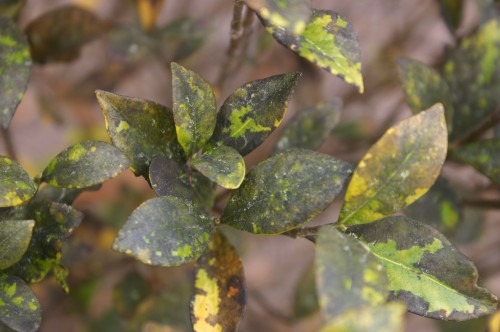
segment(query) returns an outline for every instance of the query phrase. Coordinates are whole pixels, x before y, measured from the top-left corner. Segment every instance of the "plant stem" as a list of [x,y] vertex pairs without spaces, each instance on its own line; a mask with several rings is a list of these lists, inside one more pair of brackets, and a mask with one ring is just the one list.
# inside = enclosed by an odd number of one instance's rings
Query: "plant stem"
[[0,127],[0,133],[4,142],[5,142],[5,146],[7,151],[8,156],[13,159],[17,159],[15,150],[10,133],[7,129],[2,128],[4,127]]
[[456,148],[461,145],[467,143],[476,139],[480,136],[487,130],[491,128],[500,123],[500,106],[496,111],[492,113],[485,119],[474,127],[468,132],[464,135],[455,140],[451,146],[452,148]]
[[463,204],[470,207],[486,209],[495,209],[500,210],[500,200],[496,199],[463,199]]

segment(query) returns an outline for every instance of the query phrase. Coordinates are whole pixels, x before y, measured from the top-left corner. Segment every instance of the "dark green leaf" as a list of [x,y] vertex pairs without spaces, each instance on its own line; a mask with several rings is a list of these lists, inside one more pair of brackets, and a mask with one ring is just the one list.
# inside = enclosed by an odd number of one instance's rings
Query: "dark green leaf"
[[373,223],[355,226],[348,229],[368,245],[371,252],[378,257],[389,277],[390,299],[406,302],[410,312],[428,317],[445,320],[466,320],[493,313],[497,309],[498,299],[487,290],[477,286],[478,274],[472,262],[451,245],[445,237],[429,226],[405,217],[389,217]]
[[4,221],[0,221],[0,270],[4,270],[20,260],[23,255],[26,251],[30,242],[34,225],[34,220],[6,220]]
[[348,163],[336,159],[327,155],[308,150],[300,150],[296,149],[277,154],[259,164],[248,173],[240,188],[234,191],[221,217],[221,221],[236,228],[257,234],[279,234],[299,226],[309,221],[322,212],[333,200],[342,189],[344,182],[353,170]]
[[267,26],[268,25],[285,28],[295,34],[299,34],[303,32],[309,20],[311,13],[311,9],[308,0],[245,0],[245,3],[252,9],[257,12],[260,17],[265,21]]
[[321,103],[311,108],[306,109],[302,111],[291,120],[286,126],[275,148],[275,153],[284,151],[291,148],[317,149],[329,135],[338,122],[340,117],[340,112],[342,104],[341,100],[335,100],[327,103]]
[[450,31],[454,34],[460,25],[462,16],[463,9],[465,1],[461,0],[439,0],[438,2],[442,16],[446,23]]
[[116,286],[113,290],[112,296],[115,310],[123,317],[127,318],[131,318],[138,309],[138,306],[151,294],[151,290],[146,280],[136,271],[132,271],[125,276]]
[[131,215],[119,233],[113,245],[114,249],[133,256],[146,264],[166,266],[179,265],[197,259],[206,248],[212,228],[212,223],[210,219],[201,209],[190,202],[173,196],[162,196],[147,201],[138,207]]
[[295,73],[272,76],[264,79],[250,82],[236,90],[223,104],[218,114],[217,120],[217,124],[210,142],[214,144],[223,144],[234,148],[243,156],[249,153],[257,147],[280,125],[286,110],[289,98],[295,86],[300,74]]
[[129,160],[121,153],[119,149],[107,143],[100,141],[86,141],[75,145],[64,150],[55,157],[48,165],[43,172],[42,180],[53,186],[68,188],[87,188],[101,183],[114,177],[129,167]]
[[195,293],[192,298],[191,303],[191,319],[194,332],[217,331],[222,331],[226,332],[235,331],[242,316],[246,302],[246,296],[244,286],[244,276],[242,263],[236,251],[227,238],[221,232],[215,232],[212,236],[211,240],[208,245],[208,250],[199,258],[195,274]]
[[462,161],[471,165],[479,171],[489,177],[493,181],[500,185],[500,138],[482,140],[464,145],[452,150],[452,153],[454,157]]
[[101,186],[99,185],[94,186],[86,188],[75,189],[65,188],[56,187],[45,184],[39,190],[33,199],[37,201],[42,201],[46,200],[53,201],[64,204],[71,205],[78,196],[82,193],[86,191],[94,191],[99,190]]
[[316,291],[315,274],[315,270],[313,264],[307,267],[297,283],[294,288],[295,292],[294,294],[293,307],[293,315],[295,319],[301,319],[313,314],[319,310],[319,303],[318,296]]
[[173,159],[179,159],[182,154],[182,150],[177,141],[175,130],[174,119],[171,110],[157,103],[142,99],[125,97],[100,90],[96,90],[96,95],[105,117],[107,129],[113,143],[117,147],[131,160],[131,168],[136,175],[146,175],[151,161],[156,155],[164,155]]
[[99,36],[108,30],[111,25],[109,22],[104,21],[91,12],[82,8],[74,6],[64,6],[49,12],[39,17],[29,24],[26,31],[31,48],[31,53],[33,60],[39,63],[56,62],[61,61],[65,62],[75,60],[79,55],[80,49],[83,45]]
[[34,293],[31,290],[22,280],[17,277],[4,274],[0,274],[0,321],[16,331],[23,332],[32,332],[37,331],[41,323],[41,311],[40,304]]
[[245,176],[245,162],[242,156],[234,149],[227,146],[221,145],[209,149],[205,151],[199,156],[197,156],[191,160],[191,165],[208,178],[213,181],[226,188],[233,189],[238,188],[241,184]]
[[344,204],[341,209],[339,223],[348,225],[371,222],[382,218],[404,208],[426,193],[433,184],[438,176],[445,159],[447,150],[447,134],[443,108],[441,104],[437,104],[430,109],[413,116],[391,128],[372,146],[359,163],[348,186]]
[[172,76],[173,102],[173,112],[177,136],[178,141],[188,156],[192,155],[201,149],[211,137],[216,124],[217,114],[217,107],[215,97],[210,85],[199,75],[175,63],[171,63]]
[[269,32],[273,35],[276,40],[296,53],[319,66],[332,74],[340,77],[346,82],[357,87],[360,93],[364,91],[363,81],[361,73],[361,61],[359,45],[355,32],[352,26],[345,18],[334,12],[326,10],[321,10],[313,9],[311,19],[302,33],[298,35],[294,35],[293,33],[282,27],[266,24],[265,19],[263,22]]
[[4,128],[8,127],[18,105],[22,99],[30,78],[31,68],[31,59],[28,44],[26,38],[22,32],[12,20],[0,14],[0,126]]
[[7,157],[0,156],[0,173],[2,176],[0,179],[0,207],[16,206],[28,200],[33,197],[37,190],[37,186],[23,168],[15,161]]
[[366,246],[354,238],[340,232],[333,226],[325,226],[320,229],[316,244],[315,266],[316,270],[316,283],[320,306],[325,318],[329,320],[344,314],[349,310],[369,306],[376,306],[385,302],[389,294],[388,287],[388,278],[379,260],[367,250]]

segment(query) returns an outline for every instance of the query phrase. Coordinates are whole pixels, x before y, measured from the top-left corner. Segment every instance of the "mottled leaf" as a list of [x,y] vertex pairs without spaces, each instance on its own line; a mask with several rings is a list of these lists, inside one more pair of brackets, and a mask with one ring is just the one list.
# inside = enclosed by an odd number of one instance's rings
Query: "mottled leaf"
[[441,14],[450,31],[454,34],[460,25],[461,21],[464,4],[465,2],[462,0],[439,0],[438,3],[440,8]]
[[195,168],[208,178],[213,181],[226,188],[233,189],[238,188],[241,184],[245,176],[245,162],[242,156],[234,149],[227,146],[221,145],[209,149],[205,151],[199,156],[194,157],[191,161],[192,166]]
[[492,20],[481,27],[477,34],[462,40],[458,48],[451,52],[443,68],[443,75],[449,86],[452,94],[455,115],[453,119],[453,130],[450,134],[450,140],[454,140],[464,135],[487,119],[489,115],[498,110],[500,106],[500,21]]
[[31,239],[34,222],[33,220],[6,220],[4,221],[0,221],[0,270],[4,270],[20,260],[28,247]]
[[164,4],[164,0],[137,0],[137,7],[140,20],[142,27],[147,31],[151,31],[155,28],[157,21],[158,15],[160,14]]
[[389,217],[373,223],[351,227],[348,231],[355,234],[369,246],[371,253],[378,257],[389,277],[390,299],[406,302],[410,312],[428,317],[445,320],[466,320],[489,314],[496,310],[498,303],[497,298],[487,290],[477,286],[478,274],[476,269],[468,258],[455,249],[445,237],[431,227],[417,221],[404,217]]
[[416,114],[431,107],[437,103],[442,103],[444,107],[448,130],[451,131],[452,120],[453,116],[453,107],[450,88],[446,82],[437,71],[415,60],[403,58],[397,60],[399,72],[399,78],[405,94],[408,105],[414,114]]
[[30,78],[31,68],[31,60],[28,43],[25,36],[15,23],[15,22],[4,16],[0,15],[0,126],[4,128],[8,127],[18,105],[22,99]]
[[4,274],[0,274],[0,321],[15,331],[26,332],[33,332],[37,331],[41,323],[41,311],[40,304],[34,293],[32,291],[22,280],[17,277]]
[[263,79],[250,82],[234,91],[232,95],[225,101],[220,110],[217,117],[217,124],[210,142],[214,144],[222,144],[232,147],[244,156],[260,145],[280,124],[284,116],[287,106],[289,98],[295,86],[300,74],[296,73],[292,73],[273,76]]
[[453,157],[471,165],[479,171],[489,177],[493,181],[500,185],[500,138],[494,138],[474,142],[464,145],[452,150]]
[[318,295],[316,291],[315,272],[313,264],[312,264],[306,268],[304,272],[301,276],[294,288],[293,313],[293,317],[296,319],[301,319],[313,314],[319,310],[319,304]]
[[175,159],[180,159],[183,151],[177,142],[173,115],[171,111],[166,107],[154,102],[142,99],[125,97],[100,90],[96,90],[96,95],[104,115],[106,122],[106,127],[113,143],[117,147],[131,160],[131,168],[136,175],[144,175],[148,173],[148,168],[151,161],[156,155],[163,155]]
[[285,28],[285,29],[290,31],[294,34],[299,34],[303,32],[309,20],[311,13],[311,9],[308,0],[245,0],[245,2],[252,10],[256,11],[261,18],[265,21],[267,25]]
[[227,238],[221,232],[214,232],[208,245],[208,250],[199,258],[195,273],[195,292],[191,301],[191,319],[194,332],[205,332],[212,331],[225,332],[236,331],[239,322],[243,314],[244,307],[246,303],[246,296],[244,286],[244,275],[242,263],[236,251]]
[[325,226],[320,229],[317,239],[315,260],[317,292],[319,296],[319,301],[324,317],[329,320],[342,315],[349,310],[367,306],[376,306],[385,302],[389,294],[387,276],[379,260],[368,251],[365,245],[361,243],[356,239],[340,232],[333,226]]
[[234,191],[221,217],[221,221],[236,228],[257,234],[279,234],[299,226],[309,221],[322,212],[342,190],[345,181],[352,171],[351,165],[327,155],[308,150],[302,150],[296,149],[277,154],[262,162],[250,171],[240,187]]
[[334,12],[326,10],[321,10],[313,9],[311,18],[309,22],[302,33],[295,35],[283,27],[268,25],[264,19],[263,23],[276,40],[301,56],[334,75],[341,77],[344,81],[356,87],[362,94],[364,89],[361,71],[361,61],[359,45],[355,32],[352,26],[345,18]]
[[405,329],[405,323],[406,309],[404,305],[400,303],[391,303],[375,307],[367,307],[351,310],[339,317],[327,323],[319,332],[364,332],[368,331],[373,332],[403,332]]
[[133,256],[146,264],[166,266],[178,265],[195,260],[202,254],[207,245],[212,228],[212,223],[209,217],[200,208],[188,201],[172,196],[163,196],[148,200],[137,208],[130,216],[116,238],[113,248],[119,251]]
[[64,6],[48,12],[37,18],[28,25],[26,32],[31,49],[31,54],[34,61],[39,63],[56,62],[65,62],[75,60],[79,55],[80,49],[83,45],[99,36],[108,30],[112,25],[108,22],[104,21],[88,10],[75,6]]
[[438,104],[428,110],[415,115],[391,128],[372,146],[359,163],[352,177],[346,192],[345,201],[340,213],[339,223],[348,225],[372,222],[402,209],[412,203],[428,191],[438,176],[445,159],[447,150],[447,134],[443,106]]
[[15,161],[7,157],[0,156],[0,173],[2,176],[0,179],[0,207],[16,206],[28,200],[33,197],[37,190],[37,186],[23,168]]
[[100,189],[102,185],[98,185],[86,188],[75,189],[55,187],[47,184],[44,184],[34,197],[34,200],[39,201],[49,200],[64,204],[71,205],[80,194],[86,191],[95,191]]
[[201,149],[211,137],[216,124],[217,116],[217,107],[215,97],[210,85],[199,75],[173,62],[171,65],[172,74],[173,104],[173,112],[177,137],[178,141],[188,156],[192,155]]
[[86,141],[75,145],[64,150],[55,157],[48,165],[43,172],[42,180],[53,186],[69,188],[84,188],[93,186],[101,183],[114,177],[129,167],[129,160],[121,153],[119,149],[107,143],[100,141]]
[[291,148],[317,149],[329,135],[338,122],[340,117],[340,112],[342,104],[341,100],[335,100],[327,103],[321,103],[311,108],[306,109],[302,111],[291,120],[286,126],[275,148],[275,153],[284,151]]

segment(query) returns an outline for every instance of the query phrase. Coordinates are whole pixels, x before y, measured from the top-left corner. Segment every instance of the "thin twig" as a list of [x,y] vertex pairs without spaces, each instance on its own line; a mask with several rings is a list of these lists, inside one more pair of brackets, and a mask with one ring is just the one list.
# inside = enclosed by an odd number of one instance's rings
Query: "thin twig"
[[13,159],[17,159],[16,157],[16,153],[12,140],[10,133],[7,129],[2,128],[4,127],[0,127],[0,133],[4,142],[5,142],[5,146],[7,151],[8,156]]
[[471,207],[477,208],[488,209],[500,209],[500,200],[496,199],[465,199],[462,201],[464,205]]
[[500,106],[498,109],[477,125],[464,135],[455,140],[452,145],[452,148],[455,148],[463,144],[467,143],[476,139],[482,135],[485,131],[491,128],[500,123]]

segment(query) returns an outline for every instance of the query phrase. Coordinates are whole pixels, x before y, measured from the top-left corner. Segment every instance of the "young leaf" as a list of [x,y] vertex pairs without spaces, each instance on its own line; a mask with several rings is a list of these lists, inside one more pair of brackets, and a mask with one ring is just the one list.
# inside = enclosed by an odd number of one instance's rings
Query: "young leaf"
[[210,142],[214,145],[221,144],[232,147],[238,151],[243,156],[249,153],[261,144],[280,124],[284,116],[287,106],[288,100],[293,90],[300,75],[299,73],[291,73],[273,76],[263,79],[250,82],[239,88],[225,101],[220,110],[217,117],[217,124]]
[[4,221],[0,221],[0,270],[4,270],[20,260],[23,255],[26,251],[30,242],[34,225],[34,220],[6,220]]
[[37,191],[37,186],[23,168],[15,161],[7,157],[0,156],[0,173],[2,176],[0,179],[0,207],[16,206],[32,198]]
[[164,155],[173,159],[180,159],[183,151],[177,142],[173,115],[171,110],[157,103],[142,99],[125,97],[121,96],[101,90],[96,90],[96,96],[104,115],[108,132],[114,145],[121,150],[124,155],[128,157],[131,162],[131,168],[136,175],[144,175],[148,174],[148,168],[151,161],[156,155]]
[[245,0],[245,2],[252,10],[256,11],[261,18],[269,25],[283,28],[290,31],[294,34],[299,34],[303,32],[309,20],[311,13],[311,9],[308,0]]
[[478,273],[472,262],[451,245],[445,237],[429,226],[414,220],[404,217],[389,217],[373,223],[354,226],[348,229],[367,244],[372,254],[379,258],[389,277],[390,299],[406,302],[410,312],[428,317],[445,320],[466,320],[493,313],[497,309],[498,299],[486,289],[477,286]]
[[4,274],[0,274],[0,321],[15,331],[27,331],[32,332],[37,331],[41,323],[41,311],[40,304],[34,293],[32,291],[22,280],[17,277]]
[[464,145],[452,150],[452,155],[456,158],[471,165],[479,171],[489,177],[493,181],[500,185],[500,138],[494,138],[474,142]]
[[43,172],[42,180],[53,186],[68,188],[84,188],[93,186],[101,183],[114,177],[125,170],[129,165],[129,160],[121,153],[119,149],[107,143],[100,141],[86,141],[75,145],[64,150],[55,157],[48,165]]
[[327,323],[319,332],[364,332],[368,331],[373,332],[385,332],[389,331],[394,332],[403,332],[405,329],[405,323],[406,309],[404,305],[400,303],[389,303],[384,305],[375,307],[365,307],[351,310],[345,313],[341,316]]
[[322,212],[333,200],[342,189],[344,182],[353,170],[348,163],[333,158],[327,155],[307,150],[300,150],[296,149],[277,154],[259,164],[248,173],[241,186],[234,191],[221,217],[221,222],[255,234],[279,234],[299,226],[309,221]]
[[340,112],[342,104],[341,100],[335,100],[327,103],[321,103],[313,107],[302,111],[287,124],[275,148],[275,153],[281,152],[291,148],[317,149],[329,135],[338,122],[340,117]]
[[234,149],[227,146],[222,145],[211,148],[203,153],[202,155],[196,157],[191,160],[192,166],[195,168],[208,178],[225,188],[232,189],[238,188],[241,184],[245,176],[245,162],[242,156]]
[[91,12],[82,8],[75,6],[64,6],[44,14],[31,22],[26,29],[26,33],[30,44],[33,60],[38,63],[57,62],[66,62],[74,60],[79,56],[80,48],[85,44],[107,31],[112,25],[108,22],[104,21]]
[[236,331],[246,303],[246,296],[244,286],[244,276],[242,263],[235,249],[224,235],[219,232],[214,232],[208,245],[208,250],[199,258],[195,273],[195,292],[191,300],[190,308],[192,325],[195,332],[216,331]]
[[319,303],[325,318],[329,320],[346,313],[347,311],[365,306],[376,306],[385,302],[389,294],[387,276],[379,260],[369,252],[364,244],[346,234],[341,233],[333,226],[326,226],[321,228],[316,243],[316,251],[315,260],[317,292],[319,296]]
[[133,256],[146,264],[166,266],[178,265],[195,260],[202,254],[207,245],[212,228],[212,223],[209,217],[200,208],[188,201],[172,196],[163,196],[148,200],[137,208],[130,216],[120,231],[113,245],[114,249]]
[[444,162],[447,150],[447,134],[443,108],[441,104],[437,104],[428,110],[415,115],[391,128],[372,146],[359,163],[348,186],[344,204],[341,209],[339,223],[349,225],[372,222],[402,209],[413,202],[426,193],[435,181]]
[[0,126],[4,128],[8,127],[18,105],[21,101],[29,81],[31,70],[31,60],[28,43],[26,37],[12,20],[0,14]]
[[211,137],[216,124],[217,114],[217,108],[215,96],[209,84],[199,75],[173,62],[171,65],[172,74],[173,102],[173,113],[175,121],[175,125],[178,141],[188,156],[192,155],[201,149]]
[[441,14],[449,29],[451,33],[455,34],[455,30],[457,30],[461,22],[462,14],[464,5],[464,1],[456,0],[439,0],[438,3],[440,8]]
[[361,61],[359,45],[355,32],[352,26],[345,18],[334,12],[326,10],[321,10],[313,9],[310,21],[307,25],[302,33],[295,35],[283,27],[267,24],[266,20],[262,20],[264,25],[276,40],[301,56],[334,75],[341,77],[344,81],[356,87],[362,94],[364,89],[361,71]]

